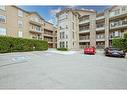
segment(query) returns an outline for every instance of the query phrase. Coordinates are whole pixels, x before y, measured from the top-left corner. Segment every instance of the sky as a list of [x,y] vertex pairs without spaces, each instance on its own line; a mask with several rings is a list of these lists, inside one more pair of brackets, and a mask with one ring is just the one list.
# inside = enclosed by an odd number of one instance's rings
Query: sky
[[54,24],[55,26],[56,24],[56,19],[55,14],[65,8],[69,8],[84,9],[89,9],[90,11],[90,9],[94,10],[98,12],[100,12],[105,11],[103,10],[107,8],[111,6],[46,6],[42,5],[44,6],[34,5],[25,5],[21,6],[17,6],[27,11],[31,12],[35,11],[39,13],[42,17],[43,18],[47,21]]

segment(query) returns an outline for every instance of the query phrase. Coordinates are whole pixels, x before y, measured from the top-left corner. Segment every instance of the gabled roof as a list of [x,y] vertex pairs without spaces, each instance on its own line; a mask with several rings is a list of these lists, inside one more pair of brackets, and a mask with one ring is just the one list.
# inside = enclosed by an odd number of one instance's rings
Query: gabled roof
[[97,11],[91,10],[89,10],[85,9],[87,10],[78,9],[66,8],[62,10],[55,15],[57,16],[62,13],[65,12],[69,12],[70,11],[74,13],[78,13],[79,15],[78,11],[87,12],[95,13]]
[[36,12],[29,12],[29,14],[35,14],[39,16],[43,21],[45,19],[41,17],[43,16],[41,16]]
[[23,11],[24,12],[29,13],[29,12],[18,7],[14,5],[11,5],[11,6]]

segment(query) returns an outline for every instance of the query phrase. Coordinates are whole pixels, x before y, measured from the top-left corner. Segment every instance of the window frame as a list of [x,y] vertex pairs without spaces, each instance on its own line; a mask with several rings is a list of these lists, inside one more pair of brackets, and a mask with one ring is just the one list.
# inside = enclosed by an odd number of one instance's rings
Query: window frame
[[5,11],[6,9],[7,8],[3,5],[0,5],[0,10]]
[[[2,27],[0,27],[0,31],[1,29],[6,31],[4,31],[5,33],[1,34],[1,30],[0,33],[0,35],[6,36],[7,34],[7,29]],[[3,32],[3,31],[2,31],[2,32]]]
[[19,17],[23,17],[24,13],[22,10],[18,9],[18,15]]
[[[18,37],[22,37],[23,37],[23,33],[20,29],[18,32]],[[21,36],[20,35],[21,33]]]
[[3,16],[5,20],[5,22],[1,22],[0,20],[0,23],[6,23],[6,16],[4,15],[0,15],[1,18]]
[[[19,28],[23,28],[23,22],[22,20],[18,20],[18,29]],[[21,25],[20,27],[21,23],[19,23],[19,22],[22,22],[22,27]]]

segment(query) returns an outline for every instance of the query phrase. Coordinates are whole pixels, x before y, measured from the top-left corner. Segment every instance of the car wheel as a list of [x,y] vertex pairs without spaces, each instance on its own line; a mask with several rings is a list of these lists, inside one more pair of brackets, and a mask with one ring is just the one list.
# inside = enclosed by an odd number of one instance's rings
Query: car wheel
[[125,56],[122,56],[122,58],[125,58]]
[[109,56],[106,54],[105,52],[105,56]]

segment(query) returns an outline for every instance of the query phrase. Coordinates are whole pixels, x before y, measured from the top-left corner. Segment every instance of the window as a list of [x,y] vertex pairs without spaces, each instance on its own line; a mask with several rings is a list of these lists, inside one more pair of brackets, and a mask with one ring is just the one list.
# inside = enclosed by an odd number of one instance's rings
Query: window
[[6,35],[6,28],[1,28],[0,26],[0,35]]
[[73,21],[74,19],[74,14],[73,16]]
[[23,17],[23,11],[19,10],[18,11],[18,15],[19,17]]
[[19,20],[18,21],[18,27],[21,28],[23,27],[23,21]]
[[73,33],[73,40],[74,38],[74,31]]
[[120,14],[120,9],[113,11],[115,12],[115,16],[116,15]]
[[64,49],[64,42],[62,42],[62,46]]
[[122,11],[125,11],[126,9],[126,7],[124,7],[123,6]]
[[60,42],[60,48],[64,48],[64,42]]
[[68,29],[68,25],[66,25],[66,29]]
[[6,17],[2,15],[0,15],[0,23],[5,23],[6,21]]
[[72,28],[74,31],[74,23],[72,21]]
[[73,41],[73,47],[75,45]]
[[65,35],[65,33],[64,32],[60,32],[60,39],[63,39]]
[[66,39],[68,39],[68,35],[66,35]]
[[35,18],[34,16],[34,19],[35,21],[40,23],[41,21],[41,19],[40,18],[36,16]]
[[18,33],[18,37],[23,37],[23,35],[22,31],[19,31]]
[[41,27],[37,26],[35,28],[36,31],[41,31]]
[[68,48],[68,42],[66,40],[66,48]]
[[68,19],[68,14],[66,14],[66,19]]
[[5,10],[5,6],[1,5],[0,6],[0,10]]

